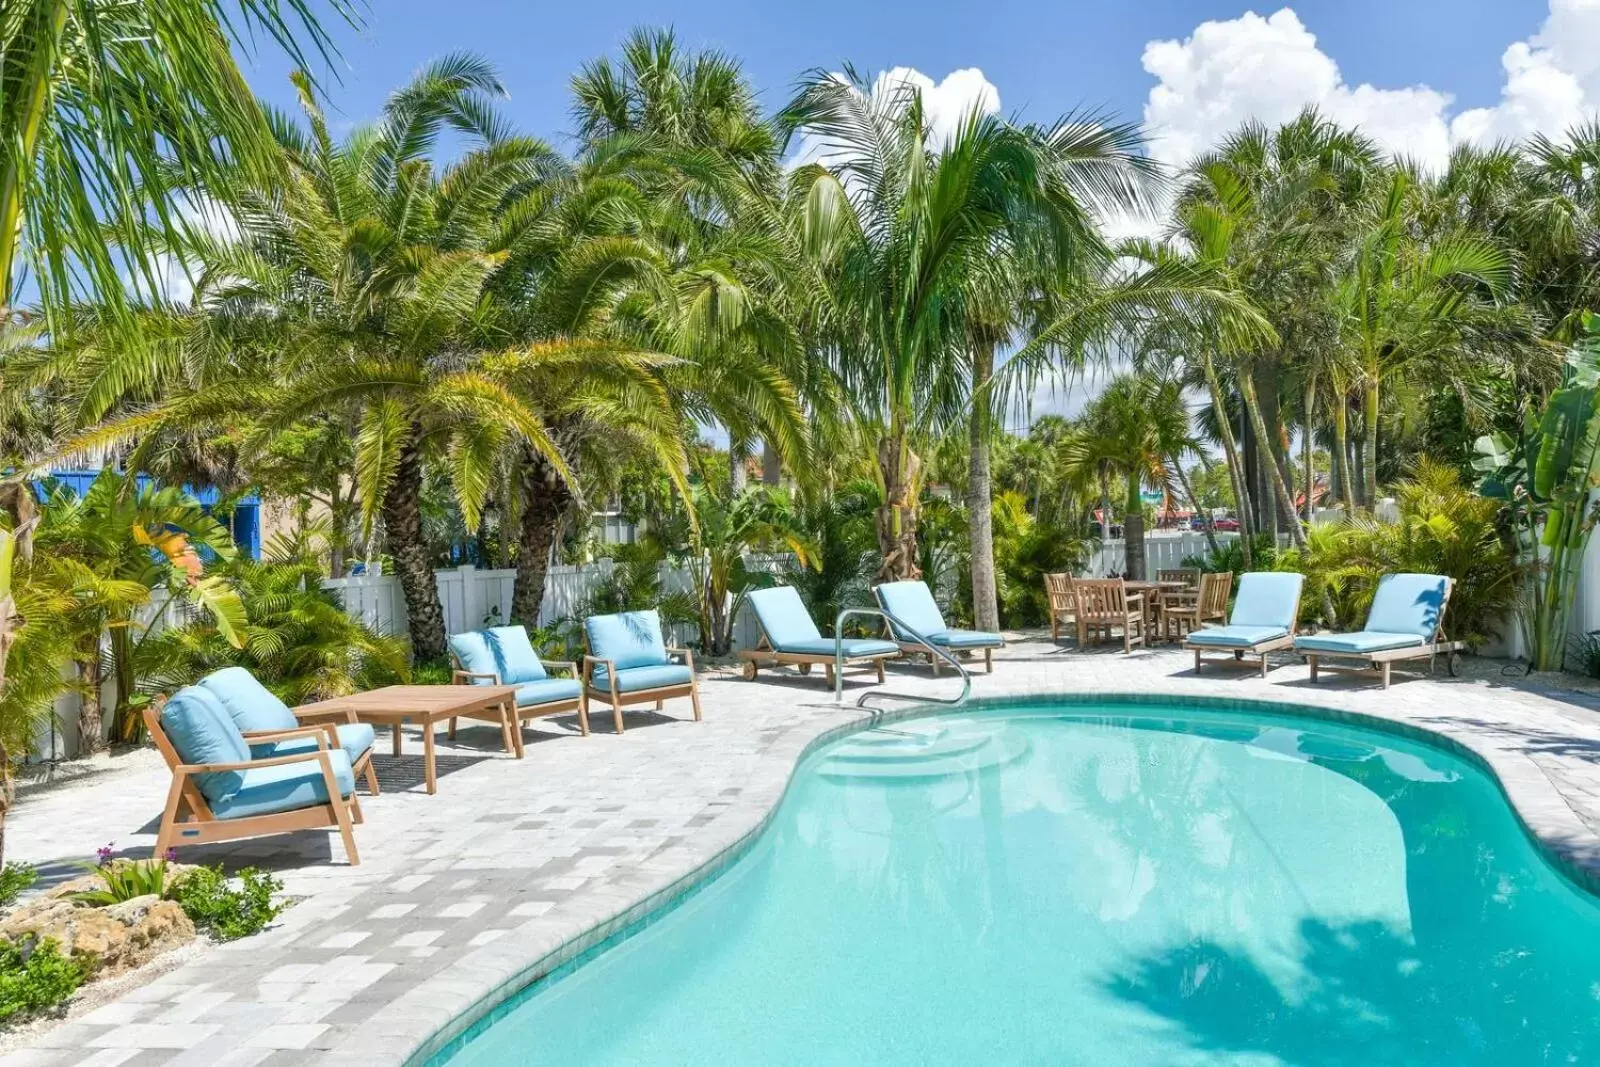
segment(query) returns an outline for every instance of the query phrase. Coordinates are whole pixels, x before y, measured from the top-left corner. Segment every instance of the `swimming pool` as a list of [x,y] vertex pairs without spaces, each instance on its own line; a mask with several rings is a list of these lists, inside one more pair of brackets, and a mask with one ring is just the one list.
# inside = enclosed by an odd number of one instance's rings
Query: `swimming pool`
[[1143,704],[1019,706],[906,721],[840,738],[806,759],[771,824],[743,858],[651,922],[529,987],[435,1059],[455,1067],[483,1065],[1082,1063],[1113,1064],[1600,1063],[1600,904],[1555,872],[1527,839],[1490,776],[1461,758],[1381,732],[1280,715]]

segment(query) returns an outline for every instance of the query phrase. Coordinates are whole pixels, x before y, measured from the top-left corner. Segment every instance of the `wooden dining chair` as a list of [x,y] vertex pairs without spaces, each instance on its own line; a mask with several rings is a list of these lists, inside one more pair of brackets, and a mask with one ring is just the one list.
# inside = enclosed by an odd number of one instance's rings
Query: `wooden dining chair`
[[1178,640],[1209,622],[1225,620],[1234,577],[1231,571],[1202,574],[1198,592],[1169,594],[1163,603],[1162,634],[1169,640]]
[[1201,567],[1183,567],[1179,568],[1161,569],[1157,571],[1156,580],[1160,582],[1184,582],[1191,591],[1198,591],[1203,576]]
[[1058,641],[1063,627],[1068,626],[1076,627],[1076,598],[1074,592],[1074,579],[1070,573],[1046,573],[1044,579],[1047,597],[1052,639]]
[[1119,579],[1075,579],[1073,585],[1076,601],[1076,622],[1080,647],[1086,643],[1088,633],[1095,632],[1097,644],[1101,634],[1109,637],[1114,630],[1121,629],[1125,653],[1131,653],[1132,645],[1147,645],[1143,598],[1140,594],[1127,594],[1125,580]]

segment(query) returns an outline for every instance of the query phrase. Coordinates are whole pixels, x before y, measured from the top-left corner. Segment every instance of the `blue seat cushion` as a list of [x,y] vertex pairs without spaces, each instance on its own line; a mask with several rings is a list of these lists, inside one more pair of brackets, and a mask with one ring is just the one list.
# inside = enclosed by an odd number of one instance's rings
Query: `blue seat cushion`
[[1258,644],[1287,636],[1290,629],[1286,626],[1240,625],[1231,624],[1224,626],[1208,626],[1190,633],[1187,638],[1188,644],[1231,649],[1248,649]]
[[1368,630],[1348,633],[1331,633],[1296,637],[1294,645],[1295,651],[1321,651],[1359,654],[1424,645],[1424,639],[1413,633],[1380,632]]
[[[220,702],[211,692],[199,686],[187,686],[177,692],[163,707],[160,717],[161,727],[184,765],[197,765],[244,762],[253,758],[242,734]],[[214,772],[196,776],[196,783],[201,793],[213,807],[241,788],[243,772]]]
[[[340,748],[353,766],[371,750],[375,742],[375,731],[371,725],[363,723],[342,723],[335,726]],[[317,738],[307,736],[294,738],[280,742],[251,746],[253,758],[263,758],[317,750]]]
[[807,611],[796,589],[790,585],[754,590],[746,596],[772,649],[780,651],[797,651],[799,645],[820,640],[822,635]]
[[[856,639],[848,638],[841,641],[845,658],[898,654],[900,650],[898,645],[892,642],[878,639]],[[784,646],[781,651],[789,653],[830,656],[835,655],[835,642],[833,638],[819,637],[811,640],[795,642]]]
[[619,671],[629,668],[667,665],[669,661],[666,653],[659,615],[654,609],[586,618],[584,624],[590,654],[596,658],[611,660]]
[[1000,647],[1004,645],[1004,638],[996,633],[956,629],[948,629],[927,635],[931,643],[948,648],[963,649]]
[[196,683],[215,697],[241,732],[290,729],[300,725],[289,707],[265,686],[248,669],[235,666],[217,670]]
[[1431,641],[1438,631],[1445,602],[1447,579],[1441,575],[1396,573],[1386,575],[1379,581],[1363,632],[1393,634],[1413,634],[1425,641]]
[[1230,626],[1276,627],[1287,631],[1293,628],[1297,620],[1298,605],[1303,584],[1303,575],[1291,572],[1248,572],[1241,576],[1236,600],[1229,618]]
[[[240,788],[226,799],[211,806],[217,818],[225,820],[290,811],[328,802],[329,798],[319,759],[309,757],[303,761],[248,770],[243,773]],[[342,749],[328,752],[340,797],[347,797],[354,791],[354,778],[349,758]]]
[[[502,684],[513,685],[542,680],[548,676],[523,626],[505,626],[449,636],[449,646],[462,670],[478,674],[493,674],[498,676]],[[472,684],[493,684],[490,679],[472,679]]]
[[[633,692],[670,686],[688,685],[693,679],[692,671],[687,665],[669,664],[617,669],[617,692]],[[603,692],[608,692],[610,687],[608,672],[602,666],[594,671],[592,686]]]
[[890,624],[898,640],[915,640],[914,636],[904,633],[906,626],[924,636],[949,630],[928,585],[921,581],[901,581],[879,584],[874,591],[883,610],[896,617],[905,627]]
[[581,694],[582,686],[578,680],[567,678],[548,678],[518,686],[515,698],[517,707],[527,707],[562,700],[576,699]]

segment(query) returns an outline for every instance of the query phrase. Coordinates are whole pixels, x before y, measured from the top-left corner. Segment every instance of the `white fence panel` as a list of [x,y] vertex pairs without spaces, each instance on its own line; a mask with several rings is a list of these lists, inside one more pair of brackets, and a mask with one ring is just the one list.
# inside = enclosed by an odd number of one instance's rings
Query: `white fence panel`
[[[1181,567],[1186,557],[1209,555],[1209,545],[1203,532],[1187,531],[1175,534],[1154,532],[1145,537],[1146,574],[1153,575],[1156,570]],[[1126,544],[1124,539],[1106,539],[1091,557],[1087,569],[1087,576],[1097,578],[1126,573]],[[1236,533],[1216,533],[1216,538],[1222,546],[1238,538]]]

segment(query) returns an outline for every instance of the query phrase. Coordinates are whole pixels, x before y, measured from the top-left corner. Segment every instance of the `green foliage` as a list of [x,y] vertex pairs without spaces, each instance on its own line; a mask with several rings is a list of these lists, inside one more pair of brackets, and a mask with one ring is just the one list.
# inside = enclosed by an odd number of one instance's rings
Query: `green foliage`
[[8,908],[37,881],[38,875],[37,870],[31,865],[25,863],[7,862],[0,869],[0,909]]
[[152,895],[167,899],[173,896],[168,881],[168,863],[163,857],[149,860],[112,860],[89,866],[102,880],[104,888],[73,893],[70,898],[79,903],[99,907],[120,903],[140,897]]
[[870,605],[872,601],[868,586],[879,561],[872,517],[880,495],[871,481],[857,481],[830,493],[820,493],[796,507],[795,524],[812,546],[812,567],[794,567],[784,578],[797,589],[822,633],[831,635],[838,613],[846,607]]
[[[1236,577],[1245,572],[1244,549],[1241,538],[1233,537],[1219,542],[1218,550],[1186,557],[1181,561],[1184,567],[1198,567],[1207,572],[1231,571]],[[1255,534],[1251,539],[1253,567],[1266,570],[1274,569],[1274,562],[1277,552],[1270,534]]]
[[1048,620],[1048,601],[1044,587],[1044,574],[1077,571],[1083,566],[1090,547],[1089,543],[1065,530],[1040,523],[1027,509],[1025,499],[1016,492],[1005,492],[996,497],[992,508],[998,593],[1003,624],[1014,627],[1042,625]]
[[214,670],[231,665],[243,665],[290,705],[361,691],[409,679],[409,650],[401,638],[377,632],[347,614],[337,595],[323,587],[321,567],[307,558],[279,562],[233,561],[215,569],[238,591],[249,620],[242,628],[243,648],[235,648],[211,621],[203,619],[167,630],[149,640],[141,651],[142,668],[165,686],[189,683]]
[[220,941],[229,941],[251,935],[263,929],[288,907],[288,901],[280,896],[284,883],[269,873],[255,868],[241,869],[236,880],[228,878],[219,866],[198,868],[176,883],[174,897],[197,928]]
[[49,1011],[69,998],[85,980],[84,970],[78,962],[62,954],[56,941],[28,939],[0,941],[0,1025]]
[[1589,677],[1600,678],[1600,631],[1590,631],[1580,637],[1574,639],[1572,649],[1567,658],[1569,663],[1575,659],[1579,669]]

